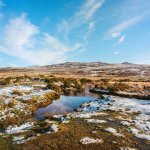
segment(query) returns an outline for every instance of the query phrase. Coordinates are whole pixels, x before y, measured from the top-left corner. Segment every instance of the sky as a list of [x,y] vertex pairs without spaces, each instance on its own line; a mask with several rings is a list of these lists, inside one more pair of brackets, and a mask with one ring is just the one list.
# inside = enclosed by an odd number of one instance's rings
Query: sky
[[117,63],[128,62],[142,64],[150,64],[150,0],[0,0],[0,67],[17,67],[39,65],[47,65],[68,62],[96,62],[96,61],[112,63]]

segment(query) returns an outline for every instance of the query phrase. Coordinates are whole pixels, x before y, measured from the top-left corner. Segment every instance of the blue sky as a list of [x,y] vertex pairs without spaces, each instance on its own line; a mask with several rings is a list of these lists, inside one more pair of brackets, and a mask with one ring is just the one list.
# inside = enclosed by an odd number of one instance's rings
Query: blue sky
[[150,0],[0,0],[0,67],[17,66],[45,65],[70,61],[88,62],[94,61],[98,61],[114,63],[118,63],[127,61],[134,63],[150,64]]

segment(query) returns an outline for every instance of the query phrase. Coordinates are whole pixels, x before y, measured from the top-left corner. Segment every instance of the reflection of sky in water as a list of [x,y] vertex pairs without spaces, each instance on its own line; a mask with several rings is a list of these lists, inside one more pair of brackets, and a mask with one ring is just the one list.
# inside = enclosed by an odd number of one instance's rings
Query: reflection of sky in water
[[59,98],[61,99],[55,100],[54,100],[52,104],[48,105],[47,107],[38,109],[36,113],[36,118],[40,118],[41,114],[46,113],[57,113],[57,114],[65,112],[71,112],[76,108],[82,104],[82,103],[92,101],[90,100],[95,100],[98,96],[95,95],[91,96],[92,95],[88,96],[64,96],[64,95]]

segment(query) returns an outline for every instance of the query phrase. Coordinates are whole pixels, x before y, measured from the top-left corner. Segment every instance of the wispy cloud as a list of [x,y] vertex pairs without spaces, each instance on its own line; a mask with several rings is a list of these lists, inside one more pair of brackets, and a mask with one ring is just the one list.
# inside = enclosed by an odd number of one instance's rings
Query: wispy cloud
[[149,13],[150,11],[150,4],[149,0],[127,0],[123,1],[119,1],[121,2],[118,4],[116,9],[115,10],[118,16],[116,17],[121,19],[133,18],[134,16],[138,16],[139,14],[139,16],[144,13]]
[[145,13],[139,16],[136,16],[127,20],[124,21],[116,25],[110,29],[108,30],[106,35],[110,38],[115,38],[120,36],[124,30],[125,30],[141,21],[146,15]]
[[125,35],[119,35],[118,40],[116,44],[114,44],[114,46],[118,46],[119,45],[125,41]]
[[122,44],[120,43],[124,42],[125,38],[125,35],[122,35],[119,39],[117,44]]
[[56,63],[65,61],[66,56],[65,54],[70,51],[79,48],[80,45],[78,44],[75,45],[70,47],[59,40],[55,37],[48,34],[49,33],[44,33],[40,32],[39,28],[30,22],[26,14],[22,14],[22,15],[16,18],[13,18],[9,20],[8,24],[4,27],[2,35],[0,39],[0,51],[6,54],[17,57],[26,61],[30,63],[31,64],[40,65],[44,65],[52,63]]
[[83,35],[84,45],[88,44],[88,39],[92,33],[93,32],[94,32],[96,26],[96,22],[94,21],[92,21],[88,23],[88,25],[86,33]]
[[64,35],[65,39],[68,39],[68,37],[70,33],[70,31],[72,31],[76,30],[76,29],[84,26],[84,29],[86,29],[86,32],[84,38],[83,36],[84,40],[86,36],[86,39],[94,30],[96,26],[96,19],[94,18],[97,11],[102,7],[105,2],[105,0],[85,0],[83,4],[80,6],[78,11],[74,13],[74,15],[68,20],[63,20],[58,26],[58,33],[60,33]]
[[105,37],[107,39],[117,39],[117,43],[112,46],[116,46],[119,45],[125,41],[125,37],[127,36],[124,35],[126,30],[135,25],[141,21],[150,14],[147,12],[142,13],[141,15],[135,16],[129,19],[121,21],[121,22],[112,27],[106,32]]
[[88,22],[93,19],[93,17],[98,10],[99,9],[102,7],[105,1],[106,0],[86,0],[84,4],[81,6],[79,10],[75,15],[73,19],[74,20],[73,23],[74,26],[79,26],[83,24]]
[[69,24],[66,20],[62,20],[60,24],[58,25],[58,29],[57,34],[59,34],[59,33],[63,35],[65,40],[68,41],[69,29]]

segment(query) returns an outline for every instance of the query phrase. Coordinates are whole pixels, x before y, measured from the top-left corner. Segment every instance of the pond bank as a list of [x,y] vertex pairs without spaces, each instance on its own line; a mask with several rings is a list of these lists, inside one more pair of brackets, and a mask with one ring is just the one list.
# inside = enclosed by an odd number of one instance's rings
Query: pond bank
[[117,96],[131,98],[135,98],[139,99],[150,100],[150,95],[146,95],[137,93],[127,92],[125,91],[115,92],[105,89],[105,90],[98,88],[92,88],[88,90],[92,93],[103,94],[104,94]]
[[39,120],[44,119],[44,115],[45,116],[52,114],[59,114],[72,112],[77,108],[83,103],[88,102],[92,100],[95,100],[99,98],[99,96],[100,95],[96,94],[89,93],[89,91],[87,88],[83,93],[79,93],[76,95],[64,96],[66,95],[61,95],[60,98],[55,101],[47,106],[42,108],[39,108],[35,113],[35,118]]

